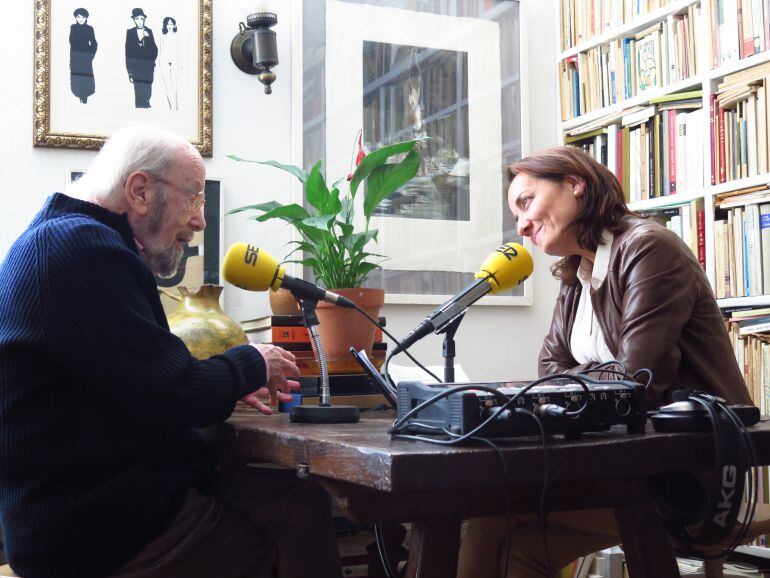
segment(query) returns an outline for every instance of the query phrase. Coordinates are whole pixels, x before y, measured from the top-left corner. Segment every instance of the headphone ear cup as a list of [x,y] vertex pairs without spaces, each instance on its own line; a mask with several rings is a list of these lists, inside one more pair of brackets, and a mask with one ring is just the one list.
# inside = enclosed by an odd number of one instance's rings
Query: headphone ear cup
[[708,495],[701,481],[690,472],[676,472],[653,477],[647,484],[648,493],[655,511],[674,528],[682,529],[686,526],[701,520],[708,502]]

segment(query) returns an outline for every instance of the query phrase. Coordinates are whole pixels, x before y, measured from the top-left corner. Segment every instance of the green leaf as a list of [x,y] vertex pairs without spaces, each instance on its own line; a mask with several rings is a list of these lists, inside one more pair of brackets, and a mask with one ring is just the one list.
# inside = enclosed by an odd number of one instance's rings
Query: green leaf
[[335,186],[330,192],[327,201],[323,207],[321,207],[321,212],[325,215],[332,215],[336,216],[341,211],[342,207],[342,202],[339,197],[339,190]]
[[313,167],[308,177],[305,187],[305,194],[307,202],[312,206],[322,212],[324,206],[328,204],[330,193],[325,183],[324,178],[320,171],[321,161],[319,160]]
[[391,156],[404,153],[413,150],[416,140],[410,140],[383,147],[365,156],[354,172],[350,185],[351,196],[355,196],[359,184],[376,168],[385,164]]
[[295,176],[304,184],[307,180],[308,176],[306,171],[301,168],[294,165],[283,164],[273,160],[265,161],[256,161],[242,158],[232,154],[231,154],[226,157],[239,162],[246,162],[271,166],[285,171]]
[[265,203],[261,206],[253,206],[258,210],[266,211],[264,214],[256,218],[257,221],[262,222],[275,218],[280,218],[292,223],[297,220],[306,219],[309,215],[306,209],[298,204],[282,205],[272,202],[269,203]]
[[369,219],[374,211],[385,198],[409,181],[418,172],[420,165],[420,156],[416,150],[412,150],[405,159],[396,164],[389,164],[378,167],[371,173],[368,179],[368,186],[364,202],[364,215]]
[[336,214],[328,214],[324,215],[314,216],[307,218],[302,221],[303,224],[324,231],[328,231],[329,226],[329,222],[336,217]]

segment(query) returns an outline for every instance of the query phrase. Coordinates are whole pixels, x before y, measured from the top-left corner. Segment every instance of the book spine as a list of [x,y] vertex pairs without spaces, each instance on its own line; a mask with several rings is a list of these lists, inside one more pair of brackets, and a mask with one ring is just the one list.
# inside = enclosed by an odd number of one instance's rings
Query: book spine
[[759,207],[760,226],[762,274],[763,281],[763,285],[765,292],[770,291],[770,204],[764,204]]
[[668,110],[668,140],[668,178],[669,194],[673,195],[676,191],[676,139],[677,135],[676,124],[676,111]]
[[717,157],[715,152],[718,142],[718,136],[715,130],[718,126],[718,124],[715,119],[715,107],[716,95],[711,93],[709,104],[710,127],[711,147],[710,151],[711,171],[711,184],[714,185],[717,183],[717,176],[718,170],[716,164]]
[[[299,327],[283,327],[277,326],[271,328],[271,338],[269,341],[275,344],[298,342],[306,343],[310,343],[310,336],[307,328],[303,326]],[[374,341],[377,342],[382,342],[383,336],[382,328],[376,327]]]
[[700,208],[697,212],[697,251],[698,259],[702,268],[706,271],[705,230],[705,210]]
[[726,164],[725,145],[725,112],[717,103],[718,125],[718,148],[719,170],[719,183],[723,183],[726,182],[726,169],[725,162]]

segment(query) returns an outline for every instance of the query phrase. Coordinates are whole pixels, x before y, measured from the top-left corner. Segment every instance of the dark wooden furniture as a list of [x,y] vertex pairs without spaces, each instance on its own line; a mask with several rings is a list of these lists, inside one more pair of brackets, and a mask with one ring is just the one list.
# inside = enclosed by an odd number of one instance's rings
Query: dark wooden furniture
[[[354,520],[371,522],[410,521],[413,527],[406,576],[454,578],[461,520],[473,516],[505,513],[504,492],[508,495],[512,512],[535,512],[539,502],[543,479],[543,451],[539,437],[516,438],[498,442],[508,466],[508,480],[504,480],[499,456],[489,446],[443,447],[426,443],[391,439],[387,430],[393,418],[365,416],[359,424],[337,425],[292,424],[284,414],[267,417],[251,414],[232,416],[225,424],[225,441],[230,450],[251,461],[267,461],[290,467],[321,482]],[[629,435],[623,426],[604,433],[585,434],[572,441],[556,435],[548,439],[548,507],[551,511],[604,507],[615,508],[630,574],[634,578],[673,578],[679,575],[664,526],[647,501],[645,479],[661,472],[705,469],[713,464],[713,444],[710,434],[656,434],[648,424],[648,433]],[[760,463],[770,463],[770,423],[762,422],[750,428]]]

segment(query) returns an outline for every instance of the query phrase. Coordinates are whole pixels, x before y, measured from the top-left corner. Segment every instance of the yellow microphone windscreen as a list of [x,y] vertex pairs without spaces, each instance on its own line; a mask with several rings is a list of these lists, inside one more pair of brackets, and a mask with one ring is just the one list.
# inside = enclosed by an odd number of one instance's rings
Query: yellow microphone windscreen
[[230,283],[244,289],[254,291],[276,290],[280,287],[283,280],[284,271],[275,258],[268,252],[253,245],[241,242],[233,245],[229,248],[224,258],[222,272],[224,279]]
[[520,244],[509,242],[499,247],[485,259],[479,271],[475,274],[475,278],[485,278],[491,286],[491,293],[495,293],[509,289],[522,283],[531,275],[534,266],[532,257],[528,250]]

